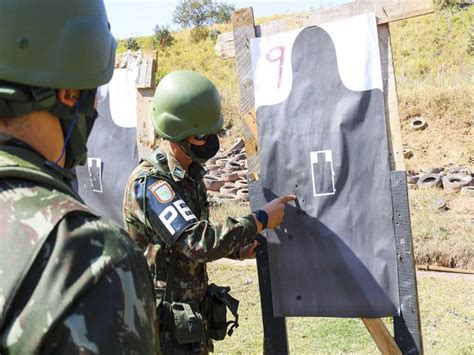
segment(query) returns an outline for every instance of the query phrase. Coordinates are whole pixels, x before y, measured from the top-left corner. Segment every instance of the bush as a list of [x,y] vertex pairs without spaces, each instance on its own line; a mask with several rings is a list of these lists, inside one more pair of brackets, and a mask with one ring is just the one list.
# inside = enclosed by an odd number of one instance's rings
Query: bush
[[218,37],[221,33],[222,32],[216,29],[214,29],[209,32],[209,36],[215,44],[215,41],[216,43]]
[[437,8],[440,9],[455,8],[460,6],[466,1],[460,0],[434,0],[434,3]]
[[140,47],[136,39],[132,37],[131,37],[127,39],[125,43],[126,50],[137,51],[141,48]]
[[173,43],[174,42],[174,38],[169,30],[168,26],[155,25],[154,30],[154,36],[153,38],[156,44],[162,48],[170,47]]
[[197,43],[206,39],[209,35],[209,31],[207,27],[201,26],[199,27],[193,28],[190,33],[191,35],[191,39],[193,43]]

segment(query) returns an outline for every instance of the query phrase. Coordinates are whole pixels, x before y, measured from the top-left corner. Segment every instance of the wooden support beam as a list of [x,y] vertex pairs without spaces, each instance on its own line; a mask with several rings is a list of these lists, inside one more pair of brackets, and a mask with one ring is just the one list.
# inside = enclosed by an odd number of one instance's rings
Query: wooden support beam
[[[259,169],[257,153],[258,147],[258,136],[256,118],[254,106],[254,92],[250,46],[250,39],[255,37],[255,28],[254,17],[252,8],[245,8],[232,13],[232,20],[236,57],[237,72],[239,80],[241,103],[241,114],[246,123],[243,128],[243,136],[246,146],[248,170],[248,175],[253,177],[249,182],[250,206],[255,209],[261,207],[263,200],[260,184],[257,180]],[[267,247],[265,238],[258,236],[259,246],[257,252],[257,265],[259,281],[259,287],[264,331],[263,348],[263,354],[289,354],[285,318],[274,318],[269,265]]]
[[150,118],[151,108],[151,101],[153,97],[156,85],[155,80],[155,76],[158,59],[158,52],[156,51],[144,53],[141,65],[139,67],[139,71],[136,84],[137,92],[137,145],[140,159],[142,159],[150,154],[153,150],[155,146],[155,138],[154,129]]
[[266,36],[303,27],[310,26],[327,22],[340,20],[364,13],[375,12],[378,20],[378,24],[382,24],[403,19],[430,13],[434,11],[432,0],[356,0],[356,1],[338,6],[329,8],[325,8],[299,14],[283,19],[273,21],[257,26],[256,32],[259,36]]
[[389,28],[389,24],[383,24],[378,26],[379,49],[380,53],[383,85],[385,109],[386,127],[387,131],[389,158],[390,170],[405,170],[400,122],[399,118],[397,89],[393,61]]
[[[235,11],[232,15],[233,34],[235,46],[237,74],[239,81],[241,109],[241,116],[245,118],[249,114],[255,117],[254,100],[254,90],[252,74],[252,66],[250,48],[250,39],[255,37],[255,28],[254,17],[252,8],[245,8]],[[250,131],[249,126],[243,125],[243,138],[246,143],[246,149],[248,149],[247,156],[248,169],[249,173],[258,173],[260,169],[257,154],[258,140],[258,136],[254,134],[257,130]]]
[[395,341],[391,335],[387,328],[383,322],[380,318],[375,319],[373,318],[362,318],[363,322],[368,330],[381,353],[385,355],[395,355],[402,354]]

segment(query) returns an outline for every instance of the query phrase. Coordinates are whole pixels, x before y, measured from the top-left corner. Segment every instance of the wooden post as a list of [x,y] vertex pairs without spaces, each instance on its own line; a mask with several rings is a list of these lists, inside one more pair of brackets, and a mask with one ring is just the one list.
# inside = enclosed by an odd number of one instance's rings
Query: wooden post
[[[259,169],[257,153],[258,143],[256,120],[254,105],[254,90],[252,76],[252,68],[250,48],[250,38],[255,38],[255,28],[253,12],[252,8],[244,8],[233,13],[232,17],[237,69],[239,81],[241,102],[241,113],[247,123],[243,128],[243,136],[246,146],[248,169],[249,176],[258,176]],[[259,246],[257,253],[257,264],[264,333],[263,350],[264,354],[285,354],[289,353],[285,318],[274,318],[269,264],[266,240],[263,236],[258,236]],[[252,209],[260,208],[263,203],[263,198],[259,182],[254,178],[249,181],[249,189],[250,201]]]
[[405,354],[422,354],[423,350],[420,315],[419,309],[415,265],[413,258],[413,243],[412,238],[404,158],[402,150],[402,141],[400,123],[398,111],[398,100],[391,46],[389,24],[378,25],[379,45],[380,51],[386,115],[386,123],[389,148],[389,160],[391,172],[391,184],[396,248],[397,254],[397,264],[399,284],[400,306],[400,316],[394,318],[395,339],[401,351]]
[[139,155],[141,159],[150,154],[154,148],[155,144],[155,136],[153,126],[150,118],[151,108],[151,101],[153,97],[156,85],[155,82],[155,76],[157,64],[157,51],[153,51],[145,54],[140,65],[136,84],[137,92],[137,144]]

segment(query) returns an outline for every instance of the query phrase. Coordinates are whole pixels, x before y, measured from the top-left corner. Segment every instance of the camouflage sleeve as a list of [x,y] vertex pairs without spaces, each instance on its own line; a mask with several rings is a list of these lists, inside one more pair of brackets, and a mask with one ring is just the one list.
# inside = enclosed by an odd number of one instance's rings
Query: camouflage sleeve
[[187,229],[177,240],[175,247],[189,258],[201,262],[208,262],[227,257],[246,245],[252,243],[257,234],[257,226],[251,214],[237,219],[228,217],[223,224],[213,224],[208,221],[198,221]]
[[175,249],[179,251],[191,259],[200,262],[208,262],[229,256],[237,250],[253,241],[257,234],[257,227],[252,214],[236,219],[229,216],[223,224],[213,224],[206,220],[198,220],[192,211],[183,200],[165,180],[150,178],[146,183],[138,182],[135,186],[134,193],[136,200],[136,206],[141,210],[142,218],[147,220],[147,224],[150,225],[156,235],[168,246],[173,245]]
[[74,213],[66,216],[56,227],[33,264],[21,290],[21,296],[13,307],[13,316],[4,333],[6,347],[12,354],[35,353],[66,354],[86,353],[115,354],[155,354],[159,348],[153,284],[144,258],[141,251],[125,232],[109,222],[94,216]]

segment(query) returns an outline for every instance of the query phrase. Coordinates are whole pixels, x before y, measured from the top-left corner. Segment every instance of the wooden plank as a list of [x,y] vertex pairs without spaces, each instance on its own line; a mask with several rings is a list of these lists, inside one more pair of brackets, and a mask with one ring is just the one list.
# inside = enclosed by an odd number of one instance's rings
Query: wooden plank
[[[256,157],[258,152],[258,130],[257,126],[256,113],[254,109],[252,109],[244,115],[244,121],[246,125],[246,131],[243,137],[245,143],[247,156]],[[254,167],[251,172],[257,172]]]
[[[235,44],[237,73],[238,74],[239,82],[241,109],[242,118],[254,108],[254,91],[252,73],[252,66],[250,50],[250,39],[255,37],[254,17],[252,8],[245,8],[234,12],[232,15],[233,35]],[[243,140],[249,143],[249,149],[252,154],[247,153],[248,173],[259,173],[259,168],[258,159],[256,155],[256,150],[257,144],[250,144],[252,137],[252,133],[247,126],[243,126]]]
[[158,51],[151,51],[143,53],[142,63],[139,67],[139,71],[136,84],[137,92],[137,145],[140,159],[142,159],[149,155],[153,150],[155,146],[155,137],[154,130],[150,116],[151,110],[152,108],[151,101],[153,97],[156,85],[156,71],[158,59]]
[[145,53],[140,63],[139,68],[136,85],[137,89],[149,89],[155,87],[155,79],[157,50],[152,52]]
[[216,44],[214,48],[216,52],[217,55],[223,58],[230,58],[235,57],[235,49],[233,36],[233,32],[227,32],[219,35],[217,39]]
[[[236,54],[236,62],[239,81],[241,104],[241,114],[248,125],[243,126],[243,137],[246,144],[247,159],[249,176],[257,177],[259,170],[257,154],[258,138],[254,106],[254,93],[250,47],[250,39],[255,37],[254,17],[252,8],[246,8],[232,13],[233,32]],[[285,318],[274,318],[270,273],[266,240],[263,236],[258,236],[259,244],[257,255],[257,264],[264,333],[263,349],[264,354],[289,354]],[[249,191],[251,206],[254,209],[261,207],[263,200],[260,184],[255,180],[249,182]]]
[[362,318],[363,322],[366,327],[374,340],[378,348],[382,354],[395,355],[402,354],[396,343],[387,328],[383,322],[380,318]]
[[[259,285],[261,307],[264,330],[264,335],[263,354],[289,354],[289,349],[286,328],[286,321],[284,317],[275,318],[273,315],[273,299],[271,291],[271,283],[266,234],[264,230],[261,235],[257,236],[257,240],[259,244],[256,255]],[[258,209],[264,202],[263,192],[260,181],[250,180],[248,185],[251,208],[253,210]]]
[[137,143],[138,151],[140,159],[142,159],[149,155],[153,150],[155,146],[155,137],[154,130],[150,116],[152,106],[151,103],[154,93],[154,89],[137,89]]
[[394,318],[394,322],[395,340],[403,354],[423,354],[423,348],[417,291],[417,285],[415,269],[415,264],[413,258],[413,244],[411,230],[409,205],[408,204],[408,192],[405,171],[392,171],[390,177],[392,193],[393,217],[393,221],[395,229],[395,240],[397,252],[397,263],[399,284],[400,304],[400,316]]
[[257,31],[261,36],[267,36],[281,32],[308,26],[317,25],[326,22],[341,20],[353,16],[369,12],[375,12],[378,20],[378,24],[382,24],[403,19],[430,13],[434,11],[432,0],[368,0],[356,0],[356,1],[335,7],[319,9],[314,11],[297,14],[287,18],[269,22],[258,26]]
[[378,25],[379,46],[381,59],[386,121],[390,168],[393,174],[398,174],[391,178],[396,250],[398,255],[397,263],[401,309],[401,317],[394,317],[395,339],[403,353],[423,353],[420,316],[417,293],[417,287],[411,230],[404,158],[403,153],[401,129],[398,110],[398,102],[396,82],[391,47],[389,24]]
[[388,24],[378,25],[379,49],[380,53],[383,84],[385,108],[386,125],[387,131],[389,156],[390,170],[405,170],[405,164],[404,160],[400,120],[399,121],[398,99],[391,45],[389,28]]

